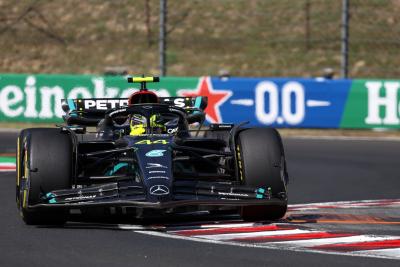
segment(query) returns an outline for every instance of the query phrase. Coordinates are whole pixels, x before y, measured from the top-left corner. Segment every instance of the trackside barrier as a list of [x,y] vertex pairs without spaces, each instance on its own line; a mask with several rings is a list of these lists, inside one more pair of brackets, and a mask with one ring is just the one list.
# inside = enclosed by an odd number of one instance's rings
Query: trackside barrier
[[[208,97],[207,122],[236,122],[249,121],[254,126],[269,125],[280,128],[400,128],[400,81],[392,80],[335,80],[288,78],[225,78],[221,79],[217,77],[164,77],[161,82],[149,85],[160,96],[188,96],[203,95]],[[67,98],[103,98],[126,97],[139,89],[137,84],[130,84],[126,82],[126,77],[108,77],[84,75],[41,75],[1,74],[0,79],[0,122],[61,122],[62,111],[60,99]]]

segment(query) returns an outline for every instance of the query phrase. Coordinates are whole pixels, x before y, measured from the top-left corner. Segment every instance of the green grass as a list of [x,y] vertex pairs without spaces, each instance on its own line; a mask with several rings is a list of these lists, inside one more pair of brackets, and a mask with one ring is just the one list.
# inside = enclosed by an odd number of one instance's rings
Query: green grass
[[[168,74],[175,76],[217,75],[220,69],[226,69],[236,76],[299,76],[306,77],[320,75],[323,68],[330,67],[340,73],[340,46],[341,0],[170,0],[168,22]],[[10,72],[23,73],[91,73],[102,74],[106,66],[124,66],[133,74],[158,74],[158,26],[159,0],[150,0],[149,35],[147,30],[145,0],[124,0],[112,1],[86,0],[20,1],[4,0],[0,2],[2,24],[0,28],[0,73]],[[396,78],[400,74],[398,49],[400,45],[399,33],[400,29],[399,19],[400,3],[396,0],[351,0],[350,54],[350,77],[369,77]],[[309,24],[307,36],[306,12],[307,2],[309,7]],[[21,20],[17,20],[27,9],[31,10]]]

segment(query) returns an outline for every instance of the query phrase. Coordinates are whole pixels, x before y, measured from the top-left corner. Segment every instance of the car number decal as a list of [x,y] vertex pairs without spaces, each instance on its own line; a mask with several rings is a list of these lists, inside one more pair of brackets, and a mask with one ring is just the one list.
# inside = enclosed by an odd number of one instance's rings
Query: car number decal
[[141,140],[136,142],[135,144],[151,145],[152,144],[166,144],[170,143],[168,141],[164,139],[154,140],[144,139],[146,140]]

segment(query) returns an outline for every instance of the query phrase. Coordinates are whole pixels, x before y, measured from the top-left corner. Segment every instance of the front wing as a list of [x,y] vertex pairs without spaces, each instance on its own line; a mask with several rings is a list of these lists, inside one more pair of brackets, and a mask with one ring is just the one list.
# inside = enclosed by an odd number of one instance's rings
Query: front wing
[[105,207],[130,207],[139,208],[162,209],[172,208],[186,206],[244,206],[253,205],[276,206],[283,206],[287,205],[287,198],[285,194],[276,194],[272,197],[271,188],[253,188],[221,182],[175,181],[171,194],[165,195],[160,195],[159,201],[147,201],[146,191],[142,184],[130,182],[117,182],[79,189],[60,190],[49,192],[42,197],[43,202],[29,206],[30,209],[63,207],[72,208]]

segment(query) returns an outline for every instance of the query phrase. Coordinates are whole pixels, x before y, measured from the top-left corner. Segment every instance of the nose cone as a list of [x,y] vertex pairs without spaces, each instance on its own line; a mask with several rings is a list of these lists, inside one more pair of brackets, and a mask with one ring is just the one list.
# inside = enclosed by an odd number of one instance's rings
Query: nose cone
[[136,153],[143,183],[146,189],[147,195],[147,200],[151,202],[163,202],[172,200],[172,186],[173,182],[172,159],[172,155],[170,147],[170,142],[171,144],[173,136],[164,136],[150,135],[148,136],[130,137],[132,145],[137,148]]

